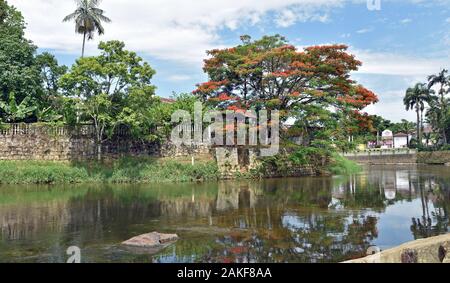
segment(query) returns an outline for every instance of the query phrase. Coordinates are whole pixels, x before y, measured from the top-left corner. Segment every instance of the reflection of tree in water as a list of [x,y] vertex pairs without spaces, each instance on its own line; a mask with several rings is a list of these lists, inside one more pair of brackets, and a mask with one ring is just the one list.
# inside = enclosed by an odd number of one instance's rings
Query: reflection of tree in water
[[377,237],[376,223],[378,219],[368,216],[359,216],[354,219],[350,219],[340,214],[318,215],[313,213],[299,219],[293,220],[293,224],[283,221],[279,223],[271,230],[257,229],[238,231],[217,239],[221,246],[211,251],[202,260],[218,262],[336,262],[351,258],[356,258],[364,255],[372,240]]
[[[226,216],[219,216],[216,224],[220,227],[232,227],[236,229],[232,232],[217,238],[218,246],[210,250],[201,260],[213,262],[335,262],[364,255],[372,240],[377,237],[377,219],[360,213],[328,211],[328,206],[331,200],[332,180],[328,178],[313,178],[300,182],[296,180],[280,180],[276,182],[269,180],[261,184],[248,183],[246,187],[241,184],[238,188],[228,187],[223,189],[229,192],[221,194],[229,196],[232,191],[236,192],[235,199],[227,203],[241,204],[226,212]],[[257,203],[250,201],[252,193],[262,189],[264,193],[260,192]]]
[[448,180],[443,179],[435,176],[428,176],[418,176],[417,183],[420,193],[420,198],[422,209],[422,216],[419,218],[413,218],[411,229],[415,239],[426,238],[443,234],[449,232],[449,213],[450,189]]

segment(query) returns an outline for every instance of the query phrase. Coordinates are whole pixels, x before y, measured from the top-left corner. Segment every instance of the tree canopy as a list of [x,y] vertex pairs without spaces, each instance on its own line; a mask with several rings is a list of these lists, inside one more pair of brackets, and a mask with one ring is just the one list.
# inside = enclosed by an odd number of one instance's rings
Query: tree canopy
[[150,83],[155,71],[135,53],[125,49],[125,44],[119,40],[99,43],[100,56],[82,58],[76,61],[69,72],[61,77],[60,83],[66,95],[79,97],[83,102],[83,109],[87,120],[93,123],[96,130],[96,138],[98,144],[111,137],[118,126],[126,126],[136,138],[143,138],[150,139],[155,137],[149,136],[149,130],[155,127],[151,114],[151,107],[159,101],[154,94],[156,87]]
[[25,23],[21,13],[13,7],[8,5],[5,1],[1,1],[2,12],[0,16],[0,84],[0,101],[9,102],[11,97],[12,92],[18,105],[27,97],[37,98],[40,94],[41,89],[40,82],[40,75],[35,63],[35,53],[37,48],[32,43],[24,37]]
[[[313,46],[300,51],[295,47],[289,44],[284,37],[278,35],[274,36],[266,36],[259,40],[251,41],[250,36],[243,36],[241,45],[231,48],[207,51],[210,58],[205,60],[204,70],[210,78],[208,82],[200,84],[194,93],[203,99],[220,107],[231,109],[275,109],[287,111],[299,106],[311,104],[319,104],[324,107],[334,106],[340,109],[347,108],[362,110],[367,106],[378,101],[377,97],[374,93],[353,81],[350,77],[350,72],[358,70],[362,63],[353,56],[347,53],[347,46],[343,45]],[[289,116],[286,112],[285,117]]]

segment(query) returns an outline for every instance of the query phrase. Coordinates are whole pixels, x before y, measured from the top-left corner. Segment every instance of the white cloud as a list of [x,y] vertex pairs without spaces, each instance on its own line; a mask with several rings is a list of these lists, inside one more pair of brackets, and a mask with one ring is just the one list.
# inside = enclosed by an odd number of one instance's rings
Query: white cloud
[[[109,0],[101,3],[101,7],[106,11],[106,15],[114,21],[110,24],[105,24],[106,34],[87,45],[87,54],[94,54],[99,39],[104,40],[117,39],[125,41],[129,48],[162,59],[173,60],[182,63],[190,63],[201,64],[207,50],[223,46],[218,32],[225,27],[232,30],[244,25],[254,25],[258,23],[270,13],[278,16],[272,21],[281,26],[288,26],[298,21],[327,21],[327,16],[323,9],[329,9],[342,6],[345,0],[267,0],[263,1],[255,0],[197,0],[193,1],[165,0],[135,0],[131,1],[121,0]],[[74,34],[74,28],[72,23],[61,23],[63,17],[75,9],[75,2],[71,0],[9,0],[9,2],[19,8],[23,13],[28,24],[27,36],[40,47],[72,54],[80,54],[81,36]]]
[[360,50],[351,48],[350,52],[356,55],[357,59],[363,62],[363,65],[358,72],[360,73],[369,74],[394,75],[405,76],[425,77],[429,75],[437,72],[443,67],[448,66],[448,58],[428,58],[417,56],[409,56],[401,54],[382,52],[375,52],[368,50]]
[[372,90],[378,95],[380,99],[379,103],[370,106],[365,110],[370,114],[376,114],[397,122],[403,119],[414,121],[415,117],[413,112],[406,110],[403,104],[403,98],[407,88],[419,82],[426,82],[429,75],[436,73],[443,67],[448,66],[449,58],[427,58],[419,56],[401,54],[397,53],[379,52],[350,48],[350,52],[354,54],[358,60],[362,61],[363,65],[358,72],[352,74],[365,86]]
[[176,82],[186,81],[192,79],[191,76],[187,75],[183,75],[181,74],[179,75],[172,75],[167,77],[168,82],[169,81]]
[[373,31],[373,28],[363,28],[365,29],[361,29],[357,31],[355,31],[359,34],[363,34]]
[[407,24],[412,22],[412,19],[408,18],[406,18],[402,20],[399,22],[402,24]]
[[[394,122],[399,122],[403,119],[410,121],[415,121],[416,115],[414,111],[406,111],[406,110],[402,103],[402,99],[400,99],[395,103],[381,99],[379,103],[370,106],[365,109],[366,112],[371,115],[377,115]],[[399,95],[404,95],[404,90],[400,90],[396,93]],[[384,97],[389,94],[383,94]]]
[[[337,1],[329,1],[330,3],[317,6],[318,5],[310,5],[295,6],[291,8],[285,9],[278,13],[277,17],[275,19],[275,24],[279,27],[286,28],[291,26],[298,22],[302,22],[313,21],[320,22],[324,23],[329,21],[329,16],[328,14],[331,7],[336,8],[334,7],[339,6]],[[318,8],[321,8],[319,12]]]
[[275,20],[275,23],[280,27],[287,27],[291,26],[296,23],[297,18],[295,13],[291,10],[285,10],[281,12]]

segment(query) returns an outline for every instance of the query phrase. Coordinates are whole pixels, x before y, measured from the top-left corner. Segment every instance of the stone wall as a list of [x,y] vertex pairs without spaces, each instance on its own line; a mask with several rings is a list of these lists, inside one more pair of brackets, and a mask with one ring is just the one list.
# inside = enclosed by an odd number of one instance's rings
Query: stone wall
[[[6,129],[0,130],[0,160],[31,160],[66,161],[97,159],[96,151],[97,152],[92,126],[81,126],[76,128],[66,127],[52,127],[35,124],[15,124]],[[208,152],[204,146],[183,147],[177,148],[172,145],[168,144],[161,146],[156,143],[137,141],[130,138],[124,133],[119,132],[114,138],[104,143],[102,147],[102,156],[106,159],[114,159],[125,156],[158,156],[171,157],[203,153]]]
[[450,234],[446,235],[418,240],[400,246],[395,248],[371,255],[365,258],[349,261],[345,263],[450,263]]
[[435,152],[420,152],[418,155],[418,163],[427,164],[437,164],[439,165],[446,164],[450,165],[450,151],[439,151]]
[[363,152],[347,153],[343,155],[345,157],[350,160],[354,161],[360,164],[371,164],[375,165],[394,164],[413,164],[417,163],[417,152],[414,150],[388,150],[384,151],[367,151]]
[[60,161],[73,159],[75,156],[80,159],[92,157],[95,153],[95,144],[93,139],[88,138],[89,132],[84,132],[85,128],[80,130],[77,134],[70,134],[67,128],[61,127],[48,127],[36,125],[20,125],[16,124],[5,130],[0,131],[0,160],[55,160]]
[[237,174],[244,174],[256,169],[258,170],[260,175],[266,178],[294,177],[311,176],[315,176],[321,174],[312,166],[301,166],[290,164],[285,164],[282,169],[274,165],[266,164],[262,165],[259,150],[255,149],[229,147],[215,148],[217,164],[223,179],[232,178]]
[[218,169],[220,173],[224,179],[233,178],[235,174],[242,172],[246,169],[239,164],[239,157],[237,148],[232,148],[225,147],[221,148],[216,148],[215,153]]
[[166,142],[161,145],[159,149],[159,156],[162,157],[174,157],[197,156],[201,156],[210,155],[211,153],[211,148],[209,145],[205,144],[194,144],[187,146],[186,145],[176,146],[175,144],[168,142]]

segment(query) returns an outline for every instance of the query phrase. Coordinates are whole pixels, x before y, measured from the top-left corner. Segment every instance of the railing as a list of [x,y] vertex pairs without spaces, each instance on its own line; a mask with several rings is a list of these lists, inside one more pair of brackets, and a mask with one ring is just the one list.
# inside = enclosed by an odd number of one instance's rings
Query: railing
[[[42,124],[2,124],[0,127],[0,136],[27,136],[43,134],[43,135],[56,136],[84,136],[91,137],[95,135],[95,129],[93,125],[88,124],[72,126],[57,126]],[[124,137],[129,135],[129,130],[124,127],[117,127],[115,134],[117,136]]]
[[382,156],[403,155],[416,155],[418,151],[414,149],[407,149],[403,148],[401,149],[372,149],[342,153],[341,155],[345,157],[355,157],[374,156]]

